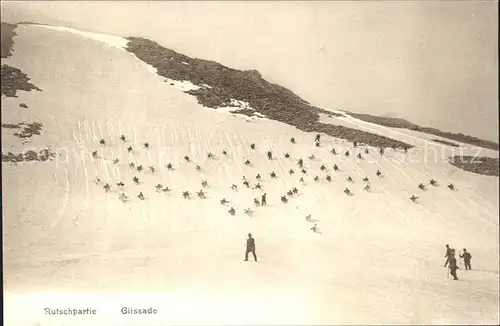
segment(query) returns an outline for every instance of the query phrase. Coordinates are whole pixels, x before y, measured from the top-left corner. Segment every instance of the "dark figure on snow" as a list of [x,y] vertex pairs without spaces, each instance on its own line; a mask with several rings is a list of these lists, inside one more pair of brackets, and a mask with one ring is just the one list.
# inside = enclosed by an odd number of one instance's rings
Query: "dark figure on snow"
[[227,153],[224,149],[222,152],[223,155],[227,155]]
[[293,194],[297,194],[298,192],[298,190],[295,186],[292,190]]
[[315,182],[319,181],[319,177],[317,175],[314,177],[314,181],[317,181]]
[[261,205],[260,204],[259,200],[256,198],[254,198],[254,204],[257,206]]
[[307,171],[304,169],[302,169],[301,172],[303,174],[307,174]]
[[307,222],[312,222],[311,214],[310,214],[308,215],[307,215],[305,219],[306,219]]
[[349,176],[347,179],[348,182],[353,183],[353,179]]
[[285,156],[285,158],[289,158],[290,157],[289,153],[286,153]]
[[165,193],[172,191],[171,190],[171,188],[170,190],[168,186],[167,186],[161,190]]
[[448,187],[450,190],[455,190],[455,186],[453,184],[449,184]]
[[326,178],[327,181],[330,182],[331,182],[332,179],[330,175],[327,175]]
[[271,178],[276,178],[277,176],[275,172],[273,170],[270,174]]
[[202,187],[206,187],[204,188],[208,187],[208,183],[205,179],[202,183]]
[[290,140],[291,143],[295,144],[295,142],[296,142],[294,137],[293,136]]
[[204,194],[203,190],[200,190],[197,194],[200,199],[204,199],[206,198],[205,196],[205,192]]
[[250,146],[253,151],[255,148],[255,143],[252,143]]
[[150,171],[153,173],[155,173],[155,170],[153,166],[149,166]]
[[229,214],[232,214],[230,215],[234,216],[236,211],[235,210],[232,206],[229,211],[228,210]]
[[352,194],[352,193],[347,187],[344,191],[345,194],[349,196],[353,195]]
[[470,262],[471,258],[471,254],[468,252],[467,252],[465,248],[463,250],[463,254],[458,256],[464,259],[465,269],[467,270],[471,270],[471,266]]
[[189,199],[190,197],[190,193],[188,191],[184,191],[183,194],[182,194],[185,199]]
[[404,150],[405,154],[408,153],[408,147],[404,147]]
[[431,178],[430,183],[432,186],[436,186],[437,184],[437,180],[436,182],[433,178],[432,180]]
[[173,165],[170,163],[167,164],[167,169],[169,170],[173,170]]
[[455,253],[454,249],[452,249],[449,263],[450,274],[454,277],[454,280],[458,280],[458,278],[456,272],[459,268],[458,269],[457,262],[455,257]]
[[362,181],[369,182],[369,178],[367,177],[366,177],[362,179],[364,180]]
[[303,177],[302,177],[298,180],[302,183],[304,183],[305,182]]
[[452,249],[448,246],[450,245],[446,244],[446,252],[444,258],[445,256],[446,260],[444,266],[445,267],[446,267],[450,261],[452,254]]
[[122,187],[125,185],[123,182],[119,182],[118,184],[117,182],[117,186]]
[[138,177],[134,177],[133,180],[133,181],[135,184],[139,184],[139,178]]
[[318,232],[317,224],[313,224],[315,225],[311,228],[309,229],[316,233]]
[[377,170],[376,174],[379,178],[382,174],[380,171],[381,170]]
[[315,145],[316,147],[320,147],[320,142],[316,142]]
[[248,189],[249,187],[249,182],[245,180],[243,183],[243,185],[245,185]]
[[290,169],[289,172],[290,175],[293,175],[294,174],[294,170],[292,169]]
[[121,135],[119,139],[125,142],[126,141],[126,137],[123,135]]
[[320,136],[322,135],[318,134],[317,134],[315,138],[315,142],[319,142],[320,140]]
[[123,201],[121,202],[126,202],[128,200],[128,196],[127,196],[123,193],[122,192],[119,196],[119,200]]
[[251,164],[250,160],[247,159],[244,163],[246,165],[250,165]]
[[187,163],[188,162],[190,161],[190,158],[187,156],[185,156],[184,159]]
[[196,169],[197,171],[201,171],[201,167],[198,165],[196,165]]
[[119,162],[119,158],[118,160],[117,158],[113,160],[114,165],[115,164],[118,164]]
[[232,190],[237,191],[238,188],[236,184],[232,184],[231,187]]
[[145,198],[142,192],[140,192],[140,195],[139,193],[138,197],[140,200],[144,200]]
[[106,191],[104,192],[109,192],[111,189],[110,185],[107,183],[103,186],[103,189]]
[[257,261],[257,257],[255,251],[255,241],[250,232],[248,235],[248,238],[246,244],[245,260],[243,261],[248,261],[248,254],[251,253],[252,253],[253,256],[255,261]]
[[418,187],[418,188],[422,190],[426,190],[425,185],[424,186],[421,182]]
[[161,184],[157,184],[155,187],[157,191],[158,191],[162,190],[163,186]]
[[129,162],[129,167],[132,168],[136,167],[135,166],[135,165],[132,161],[130,164]]
[[262,178],[260,174],[259,173],[256,177],[257,180],[261,180],[261,178]]
[[92,156],[93,158],[97,158],[98,156],[97,150],[96,150],[92,152]]
[[230,202],[228,201],[224,198],[221,200],[220,199],[220,203],[223,205],[227,204],[228,203]]
[[261,198],[261,204],[262,206],[266,206],[267,204],[267,195],[268,194],[264,193]]
[[349,151],[346,151],[345,154],[346,157],[349,157],[350,153]]
[[353,143],[353,147],[356,148],[358,143],[359,142],[355,141]]
[[244,211],[245,214],[249,216],[250,216],[254,213],[253,212],[250,208],[246,208]]
[[260,183],[257,183],[254,188],[255,189],[261,189],[262,187]]
[[137,171],[139,171],[139,172],[143,170],[143,169],[142,165],[138,165],[140,166],[137,166]]
[[365,154],[368,154],[369,152],[370,151],[366,148],[364,151]]
[[358,152],[357,156],[359,159],[363,159],[363,158],[360,152],[359,154]]
[[212,159],[216,158],[215,157],[214,154],[210,153],[208,153],[207,156],[207,158]]
[[364,188],[365,191],[370,191],[371,188],[370,185],[366,185]]
[[338,171],[339,169],[337,165],[335,163],[333,167],[334,171]]
[[331,152],[332,154],[337,155],[337,153],[335,149],[333,148],[332,147]]
[[102,145],[105,145],[106,143],[104,139],[101,139],[99,143]]
[[292,197],[294,193],[293,192],[292,190],[289,190],[287,193],[288,196]]
[[326,166],[325,165],[321,165],[320,169],[321,171],[325,171],[326,170]]
[[303,161],[304,160],[300,159],[298,161],[298,165],[301,169],[303,166]]
[[272,160],[272,152],[270,151],[268,151],[267,154],[268,159],[271,160]]
[[149,143],[147,142],[145,143],[144,144],[144,148],[148,149],[149,147]]
[[133,151],[133,149],[130,145],[128,148],[127,146],[127,150],[129,153]]
[[384,148],[380,148],[379,151],[380,155],[383,156],[385,151],[384,152]]
[[314,160],[315,158],[315,156],[313,154],[309,156],[310,161],[311,160]]
[[410,196],[410,200],[413,200],[411,201],[416,202],[418,199],[418,197],[414,195],[413,194],[411,198]]

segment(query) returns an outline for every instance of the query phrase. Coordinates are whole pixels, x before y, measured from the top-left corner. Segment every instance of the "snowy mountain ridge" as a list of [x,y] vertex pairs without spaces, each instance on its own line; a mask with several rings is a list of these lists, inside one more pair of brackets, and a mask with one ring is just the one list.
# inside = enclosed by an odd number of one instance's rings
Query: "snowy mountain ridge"
[[[46,162],[3,162],[4,216],[4,274],[6,325],[67,323],[72,325],[97,324],[139,324],[146,320],[114,313],[122,306],[156,306],[163,312],[146,322],[166,324],[255,324],[478,323],[498,323],[498,177],[468,173],[449,164],[448,159],[456,153],[498,158],[498,151],[460,144],[460,149],[431,141],[437,136],[415,131],[386,127],[358,119],[343,111],[317,112],[319,123],[367,133],[409,145],[409,151],[387,148],[384,155],[379,155],[379,147],[322,134],[319,147],[315,146],[315,134],[276,120],[277,112],[256,113],[251,100],[228,96],[225,106],[203,107],[192,93],[216,86],[159,76],[160,71],[125,50],[129,39],[52,26],[19,25],[13,55],[4,62],[23,70],[43,92],[18,92],[18,98],[2,97],[2,123],[15,124],[28,120],[43,123],[41,132],[22,142],[9,128],[2,128],[2,152],[50,148],[56,157]],[[473,271],[459,270],[459,281],[453,282],[442,268],[445,242],[460,251],[467,247],[473,256]],[[103,312],[94,318],[52,317],[43,315],[40,301],[49,306],[94,305]],[[246,236],[250,231],[255,237],[259,262],[243,262]],[[268,207],[253,204],[266,192]],[[254,111],[249,115],[232,114],[234,109]],[[222,197],[230,201],[226,206],[219,203]],[[120,193],[126,193],[128,200],[120,201]],[[236,210],[234,217],[227,212],[231,206]],[[305,174],[297,164],[303,159]],[[409,200],[412,195],[419,197],[416,203]],[[19,101],[27,104],[27,108],[19,108]],[[352,196],[345,195],[345,187],[350,189]],[[184,60],[183,67],[195,64]],[[192,198],[182,198],[186,190]],[[310,231],[315,223],[319,232]],[[203,189],[205,198],[196,195]],[[295,187],[299,193],[287,193]],[[43,54],[34,60],[33,53]]]

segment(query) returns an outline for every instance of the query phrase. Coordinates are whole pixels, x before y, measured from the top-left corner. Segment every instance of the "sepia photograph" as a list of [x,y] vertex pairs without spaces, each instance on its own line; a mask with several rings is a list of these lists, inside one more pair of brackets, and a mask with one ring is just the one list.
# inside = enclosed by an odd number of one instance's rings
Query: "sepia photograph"
[[1,107],[3,322],[5,326],[288,325],[500,325],[498,1],[373,1],[1,1]]

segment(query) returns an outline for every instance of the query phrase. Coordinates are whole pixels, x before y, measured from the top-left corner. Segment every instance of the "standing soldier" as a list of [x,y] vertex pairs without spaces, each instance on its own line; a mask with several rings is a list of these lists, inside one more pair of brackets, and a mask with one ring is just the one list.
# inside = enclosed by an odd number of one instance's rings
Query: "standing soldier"
[[267,203],[266,198],[266,193],[264,193],[261,198],[261,204],[262,206],[266,206]]
[[444,266],[445,267],[447,266],[450,261],[451,257],[452,249],[448,246],[450,245],[446,244],[446,252],[444,258],[445,256],[446,260]]
[[458,280],[458,278],[456,274],[456,271],[459,269],[457,265],[457,262],[454,255],[455,255],[455,250],[451,248],[451,252],[449,264],[450,273],[454,278],[454,280]]
[[471,266],[470,262],[471,258],[471,254],[468,252],[467,252],[465,248],[463,250],[463,254],[458,256],[464,259],[465,269],[467,270],[471,270]]
[[248,254],[251,253],[252,253],[255,261],[257,262],[257,259],[255,251],[255,241],[251,233],[249,233],[246,245],[245,260],[243,261],[248,261]]

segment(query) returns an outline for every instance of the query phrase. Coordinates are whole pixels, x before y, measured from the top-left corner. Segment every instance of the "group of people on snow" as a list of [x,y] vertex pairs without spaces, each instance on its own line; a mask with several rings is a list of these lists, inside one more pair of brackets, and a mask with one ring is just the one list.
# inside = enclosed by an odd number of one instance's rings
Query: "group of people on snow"
[[[444,267],[449,266],[450,274],[453,276],[454,280],[458,280],[457,273],[457,271],[459,268],[457,264],[457,260],[455,257],[455,249],[450,248],[450,247],[447,243],[446,246],[446,252],[444,257],[447,258],[445,262]],[[468,252],[467,252],[466,248],[463,248],[463,253],[458,256],[461,258],[463,258],[466,271],[467,270],[471,270],[471,261],[472,255]]]

